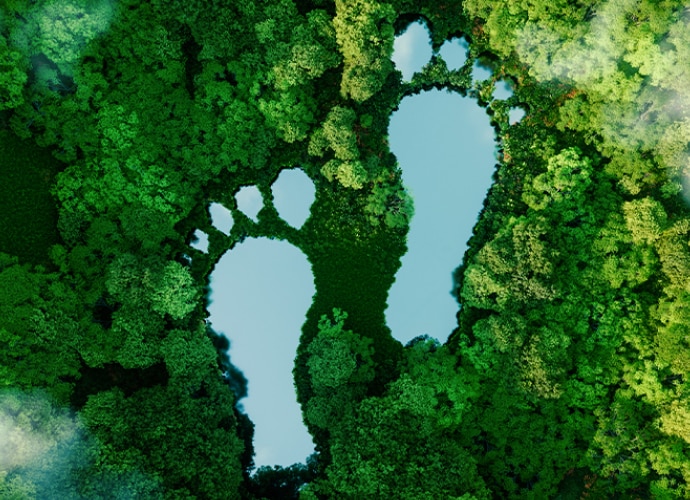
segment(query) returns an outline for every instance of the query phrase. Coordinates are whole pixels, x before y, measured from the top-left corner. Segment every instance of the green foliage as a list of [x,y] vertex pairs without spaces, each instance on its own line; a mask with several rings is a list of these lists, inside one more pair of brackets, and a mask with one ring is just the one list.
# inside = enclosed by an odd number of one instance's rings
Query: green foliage
[[49,150],[39,148],[30,140],[20,140],[10,130],[0,130],[0,175],[2,179],[0,186],[0,209],[4,215],[0,219],[0,250],[18,256],[25,262],[47,264],[50,246],[58,242],[57,227],[57,213],[50,189],[53,178],[62,165],[51,156]]
[[321,169],[321,173],[330,181],[337,180],[343,186],[347,188],[358,189],[362,188],[367,179],[367,171],[359,160],[349,161],[345,161],[336,159],[332,159],[325,163]]
[[407,228],[414,214],[414,207],[412,198],[401,184],[401,181],[395,182],[380,176],[374,180],[371,194],[367,198],[363,211],[367,216],[369,221],[372,225],[376,226],[382,222],[388,227],[402,229]]
[[[360,400],[351,396],[343,398],[342,385],[338,385],[331,396],[339,404],[338,417],[329,424],[332,462],[326,469],[324,478],[320,478],[306,488],[309,493],[323,496],[352,498],[386,496],[410,499],[429,495],[436,498],[489,498],[489,494],[478,477],[475,462],[462,446],[462,438],[455,431],[469,400],[476,394],[477,387],[456,370],[454,357],[431,341],[422,341],[409,348],[400,378],[391,383],[384,395]],[[324,320],[322,333],[339,333],[340,323],[332,325]]]
[[[320,77],[328,70],[335,67],[341,62],[341,58],[336,49],[335,38],[335,32],[329,15],[324,10],[316,9],[309,12],[306,16],[306,22],[301,19],[295,24],[292,30],[285,33],[286,38],[289,37],[277,51],[275,46],[277,31],[275,18],[266,20],[256,26],[257,34],[260,41],[273,44],[270,48],[270,55],[280,55],[276,60],[268,62],[275,64],[272,71],[276,89],[281,91],[285,91],[292,87],[305,84]],[[288,28],[293,19],[298,19],[294,12],[290,14],[295,17],[287,23],[282,22],[282,29]]]
[[23,88],[28,79],[25,66],[25,61],[22,60],[21,54],[8,47],[6,38],[0,35],[0,111],[17,107],[24,102]]
[[374,2],[367,0],[336,0],[336,13],[333,24],[339,49],[343,57],[344,66],[340,89],[342,96],[350,98],[356,102],[364,102],[381,89],[388,75],[394,69],[390,58],[393,51],[393,47],[395,11],[389,3]]
[[350,108],[336,106],[330,110],[321,128],[317,129],[311,136],[308,150],[310,154],[322,157],[329,148],[336,157],[327,161],[321,168],[321,173],[330,181],[337,179],[342,186],[355,189],[361,189],[367,180],[367,171],[360,159],[360,154],[357,143],[358,141],[354,126],[356,119],[356,113]]
[[527,190],[523,196],[523,200],[531,208],[538,211],[545,209],[550,203],[558,203],[564,205],[580,206],[586,202],[586,190],[591,182],[590,178],[591,172],[591,161],[587,158],[580,158],[580,152],[576,149],[568,149],[549,159],[546,172],[535,177],[532,183],[532,188]]
[[204,341],[205,328],[197,331],[181,330],[172,330],[162,342],[161,351],[166,362],[169,374],[174,379],[181,378],[197,384],[202,384],[204,375],[217,366],[216,359],[217,353],[210,343]]
[[135,256],[128,254],[122,254],[109,266],[106,281],[106,287],[109,293],[117,300],[130,303],[143,303],[148,305],[156,312],[161,315],[168,315],[174,319],[182,319],[194,309],[197,294],[192,277],[182,265],[176,262],[170,262],[166,263],[151,261],[142,264]]
[[78,375],[79,362],[76,350],[76,336],[79,329],[78,316],[81,312],[76,296],[67,283],[58,281],[58,275],[45,273],[41,268],[32,269],[27,265],[18,265],[16,259],[0,254],[0,337],[1,352],[0,373],[0,385],[4,388],[14,388],[28,390],[35,387],[46,389],[63,404],[68,397],[71,389],[69,378]]
[[71,75],[74,67],[78,62],[87,44],[107,29],[113,18],[113,6],[108,2],[83,2],[79,1],[59,2],[52,0],[44,0],[34,4],[31,8],[22,13],[22,23],[15,24],[10,36],[11,42],[28,58],[37,54],[42,54],[56,65],[62,75]]
[[323,136],[336,158],[344,161],[357,159],[359,156],[356,135],[353,128],[356,118],[356,114],[352,109],[336,106],[330,110],[323,125]]
[[[65,497],[226,498],[260,496],[291,498],[547,498],[588,493],[602,497],[688,497],[690,409],[687,395],[690,251],[686,200],[689,124],[687,63],[690,38],[686,5],[679,1],[390,1],[177,2],[9,0],[0,7],[0,210],[0,281],[0,386],[14,389],[44,389],[61,404],[72,403],[80,418],[36,400],[23,406],[11,398],[0,403],[22,436],[32,427],[47,449],[58,449],[66,428],[74,429],[79,463],[46,460],[30,468],[0,463],[0,497]],[[384,318],[388,290],[400,265],[413,206],[387,142],[388,119],[403,97],[435,86],[469,94],[490,107],[499,139],[500,165],[456,280],[458,327],[446,345],[420,338],[404,348],[391,337]],[[203,291],[216,258],[244,237],[260,235],[288,239],[302,248],[312,262],[316,291],[297,353],[294,382],[319,454],[306,466],[261,469],[252,477],[252,424],[236,405],[246,394],[246,381],[230,361],[227,342],[206,327]],[[213,233],[210,254],[189,251],[188,236],[207,222],[208,201],[228,198],[243,184],[267,190],[281,168],[303,167],[318,187],[310,218],[301,230],[288,230],[269,202],[256,224],[238,216],[230,238]],[[434,48],[460,33],[472,43],[467,64],[454,72],[437,56],[411,83],[402,85],[390,59],[395,30],[421,15],[429,22]],[[471,64],[479,58],[491,62],[493,77],[471,89]],[[489,103],[498,78],[515,82],[511,103]],[[519,104],[528,114],[519,124],[506,123],[507,108]]]
[[367,392],[367,384],[373,380],[375,375],[374,369],[372,340],[361,337],[349,330],[344,330],[344,324],[347,314],[337,309],[333,309],[334,323],[325,314],[319,321],[319,332],[306,349],[309,355],[307,364],[314,396],[309,400],[305,414],[308,421],[317,427],[332,428],[345,406],[362,397]]
[[[681,489],[677,473],[650,460],[638,450],[664,449],[677,445],[659,433],[658,411],[677,404],[678,395],[662,389],[684,365],[681,357],[668,355],[685,351],[672,332],[684,319],[670,320],[671,301],[681,307],[674,283],[684,274],[686,251],[676,235],[686,233],[685,222],[672,227],[669,207],[651,195],[624,201],[611,182],[620,175],[596,153],[585,155],[580,147],[553,148],[555,140],[567,145],[566,138],[553,132],[554,141],[545,146],[540,140],[539,123],[525,123],[526,137],[521,130],[510,130],[505,170],[499,172],[480,225],[485,228],[463,266],[459,290],[463,305],[456,338],[458,352],[479,373],[483,389],[475,405],[492,410],[469,414],[481,430],[474,447],[482,476],[490,488],[507,497],[554,496],[567,471],[584,467],[596,478],[594,490],[603,497],[642,491],[655,487],[662,492],[670,483]],[[659,366],[676,363],[665,376],[644,358],[655,357],[655,345],[665,345],[655,358]],[[668,272],[668,301],[658,294],[665,261]],[[656,335],[655,322],[662,316],[669,328]],[[663,479],[657,483],[653,476],[663,470]],[[614,416],[608,411],[610,407],[621,408]],[[517,132],[521,142],[513,142]]]
[[195,307],[198,294],[194,286],[194,281],[188,270],[177,262],[168,262],[165,266],[159,279],[153,286],[150,295],[153,310],[161,314],[168,314],[174,319],[181,319],[188,315]]
[[314,469],[315,464],[308,459],[307,465],[301,464],[294,464],[288,467],[283,467],[277,466],[271,467],[267,466],[259,467],[252,477],[251,491],[257,498],[295,500],[302,497],[304,486],[315,478],[316,472]]
[[633,242],[638,243],[645,243],[652,244],[660,238],[662,232],[667,224],[667,215],[662,205],[657,201],[651,198],[645,198],[631,201],[624,204],[623,208],[626,218],[626,224],[632,235]]
[[266,118],[267,124],[276,129],[278,137],[288,143],[292,143],[303,140],[307,137],[308,132],[314,122],[315,107],[306,94],[294,90],[280,92],[280,98],[267,101],[260,101],[260,109]]
[[133,241],[141,242],[142,249],[146,251],[151,251],[157,248],[160,248],[163,243],[169,240],[179,239],[179,237],[174,229],[174,220],[169,217],[163,212],[148,208],[134,205],[127,205],[119,215],[123,235]]
[[305,243],[303,248],[312,264],[317,292],[303,329],[295,370],[298,397],[304,406],[312,393],[307,364],[308,356],[306,348],[319,331],[318,325],[322,314],[331,314],[333,307],[348,311],[347,328],[373,341],[375,376],[368,388],[369,391],[380,391],[387,381],[395,377],[397,361],[402,347],[391,336],[384,320],[387,292],[399,265],[399,258],[391,259],[393,255],[401,256],[405,247],[400,233],[384,226],[372,231],[372,225],[358,212],[359,202],[358,192],[337,185],[334,191],[322,189],[317,191],[317,198],[312,207],[312,215],[301,230]]
[[[207,396],[194,399],[189,397],[189,389],[185,384],[139,390],[127,399],[119,389],[105,391],[91,397],[81,413],[103,446],[99,458],[106,468],[122,474],[131,474],[137,470],[146,477],[162,482],[166,497],[241,498],[241,477],[239,459],[243,446],[239,438],[231,433],[236,421],[232,413],[232,395],[223,387],[216,384],[206,389]],[[199,464],[207,465],[199,469]]]

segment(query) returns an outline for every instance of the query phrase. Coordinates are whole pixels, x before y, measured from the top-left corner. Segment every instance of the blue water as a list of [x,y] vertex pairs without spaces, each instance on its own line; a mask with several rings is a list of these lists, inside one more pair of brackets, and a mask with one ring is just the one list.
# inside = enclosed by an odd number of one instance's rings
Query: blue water
[[263,198],[257,186],[242,186],[235,196],[238,209],[255,222],[258,222],[258,214],[264,204]]
[[315,188],[313,183],[309,177],[301,170],[297,168],[286,169],[281,172],[271,188],[274,206],[283,220],[292,226],[298,229],[304,224],[310,213],[310,209],[315,197]]
[[213,226],[222,232],[226,235],[229,235],[234,223],[231,211],[219,203],[212,203],[209,207],[209,211]]
[[[452,271],[460,264],[465,248],[490,183],[495,161],[495,143],[488,116],[473,100],[444,92],[433,91],[405,99],[393,116],[389,130],[391,147],[403,170],[403,180],[415,199],[415,213],[408,238],[409,249],[390,292],[387,319],[395,337],[404,342],[424,332],[444,341],[455,325],[455,315],[459,306],[450,294]],[[313,278],[308,260],[298,249],[284,242],[261,238],[247,240],[223,256],[211,276],[210,319],[214,328],[229,337],[231,359],[249,380],[249,395],[241,402],[255,426],[255,465],[289,465],[303,461],[313,452],[313,444],[303,424],[293,385],[292,369],[302,325],[314,293]],[[314,186],[300,170],[285,170],[272,188],[275,208],[287,222],[297,228],[304,223],[314,196]],[[431,55],[428,33],[421,24],[412,26],[406,34],[415,40],[395,42],[406,51],[406,57],[397,56],[396,65],[409,77],[427,63]],[[239,210],[254,218],[264,203],[258,190],[245,188],[236,196]],[[446,44],[440,51],[451,67],[464,63],[466,47],[459,38]],[[215,226],[227,233],[232,223],[223,209],[212,205],[210,211]]]
[[255,425],[255,465],[288,465],[304,461],[313,451],[312,440],[303,424],[300,408],[297,404],[292,372],[294,359],[306,313],[311,304],[315,288],[310,265],[302,252],[287,242],[252,237],[222,256],[211,276],[211,292],[210,318],[213,328],[227,336],[231,343],[230,350],[231,361],[243,372],[248,381],[248,397],[241,401],[248,415]]
[[[403,172],[403,182],[413,197],[415,210],[407,238],[408,248],[389,294],[386,319],[394,337],[404,343],[419,335],[427,334],[444,342],[456,325],[456,314],[460,306],[451,294],[453,271],[460,263],[490,185],[496,162],[494,132],[487,114],[473,99],[447,92],[431,91],[414,96],[406,97],[392,117],[389,129],[389,142]],[[396,47],[405,51],[392,57],[404,75],[418,71],[427,63],[431,50],[428,34],[422,24],[412,24],[396,42]],[[467,45],[462,38],[445,42],[439,51],[451,70],[457,69],[465,62]],[[489,69],[474,63],[472,76],[475,82],[492,77]],[[508,99],[513,91],[502,81],[496,87],[496,98]]]
[[[231,360],[244,374],[248,381],[248,396],[241,403],[255,426],[255,466],[270,465],[288,466],[305,460],[313,451],[313,443],[303,423],[294,388],[292,370],[302,326],[315,291],[311,267],[303,253],[289,243],[265,238],[251,238],[236,246],[222,257],[211,275],[210,320],[215,330],[226,335],[231,343],[230,352]],[[280,216],[294,227],[299,228],[307,219],[315,192],[313,182],[299,169],[285,169],[271,186],[274,205]],[[265,203],[256,186],[244,186],[235,196],[239,210],[254,220]],[[220,204],[214,203],[209,206],[212,224],[227,235],[233,224],[232,214]]]
[[389,130],[390,145],[403,171],[403,181],[414,200],[415,211],[407,238],[408,248],[389,294],[386,318],[394,337],[404,343],[421,334],[427,334],[444,342],[455,326],[458,304],[450,293],[452,286],[452,272],[461,262],[466,246],[490,185],[495,163],[495,144],[488,116],[473,100],[446,92],[432,91],[404,100],[392,118]]

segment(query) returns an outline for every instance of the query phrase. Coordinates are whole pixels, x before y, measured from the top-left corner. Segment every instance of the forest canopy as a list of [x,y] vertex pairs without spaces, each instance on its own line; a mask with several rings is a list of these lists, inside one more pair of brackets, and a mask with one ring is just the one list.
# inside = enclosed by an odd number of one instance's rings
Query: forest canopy
[[[0,495],[4,498],[356,498],[687,498],[690,494],[690,247],[690,10],[681,0],[386,0],[211,0],[5,0],[0,7],[0,441]],[[387,140],[389,117],[404,98],[436,87],[474,98],[490,114],[499,152],[492,184],[464,256],[453,273],[459,323],[445,343],[421,336],[404,347],[392,337],[384,317],[387,294],[404,253],[413,204]],[[233,363],[228,339],[208,325],[209,276],[220,256],[248,237],[284,239],[301,249],[311,262],[316,291],[302,330],[293,373],[297,397],[317,451],[306,464],[253,470],[253,425],[240,406],[248,383]],[[273,205],[271,186],[282,170],[299,167],[315,182],[316,194],[309,219],[298,231],[281,220]],[[394,38],[419,19],[430,29],[434,57],[407,83],[391,61]],[[265,202],[255,222],[238,210],[234,195],[244,186],[257,186]],[[467,63],[451,71],[437,51],[445,41],[460,37],[469,43]],[[215,201],[231,210],[234,224],[228,235],[214,228],[207,206]],[[497,81],[510,81],[515,94],[506,101],[491,99]],[[477,60],[492,70],[489,79],[472,83],[471,68]],[[197,228],[209,235],[208,253],[190,247]],[[509,123],[509,109],[518,106],[527,112],[519,123]]]

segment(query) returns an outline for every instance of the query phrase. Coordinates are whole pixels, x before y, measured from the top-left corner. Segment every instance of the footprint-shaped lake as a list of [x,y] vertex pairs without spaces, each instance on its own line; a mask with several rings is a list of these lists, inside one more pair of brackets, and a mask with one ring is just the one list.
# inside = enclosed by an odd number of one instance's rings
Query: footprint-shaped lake
[[[455,315],[459,306],[450,294],[452,271],[460,263],[468,240],[490,183],[495,161],[494,136],[486,112],[470,99],[447,93],[434,91],[405,99],[393,116],[389,131],[391,148],[398,158],[403,170],[403,180],[414,197],[415,213],[408,238],[409,249],[389,295],[387,319],[395,337],[403,343],[424,332],[444,341],[455,325]],[[212,301],[209,310],[214,329],[228,335],[232,360],[249,380],[249,396],[241,402],[255,425],[256,465],[288,465],[305,460],[314,447],[303,424],[292,381],[293,362],[303,322],[314,292],[313,278],[309,263],[300,251],[286,242],[261,238],[246,240],[224,256],[217,265],[211,277]],[[297,229],[304,224],[314,197],[314,185],[300,169],[283,170],[272,188],[273,203],[281,217]],[[405,33],[414,40],[396,40],[396,65],[408,79],[430,60],[431,54],[428,33],[423,25],[416,23]],[[256,186],[245,186],[236,195],[237,209],[254,220],[265,202]],[[461,38],[444,44],[440,52],[452,70],[464,64],[467,49]],[[231,225],[221,227],[221,209],[209,208],[215,227],[227,234]]]
[[[211,276],[210,320],[215,330],[226,335],[231,343],[230,353],[232,361],[248,379],[248,395],[241,403],[255,426],[255,466],[278,465],[287,466],[304,461],[313,451],[313,443],[302,421],[301,411],[296,399],[292,375],[293,364],[304,320],[315,290],[311,267],[303,253],[287,242],[265,238],[249,238],[225,254],[217,264]],[[300,168],[284,169],[271,187],[273,203],[281,218],[295,228],[300,228],[308,217],[315,195],[314,183]],[[243,186],[235,196],[238,210],[255,221],[265,202],[257,186]],[[214,227],[228,235],[234,221],[231,212],[217,202],[208,207]]]

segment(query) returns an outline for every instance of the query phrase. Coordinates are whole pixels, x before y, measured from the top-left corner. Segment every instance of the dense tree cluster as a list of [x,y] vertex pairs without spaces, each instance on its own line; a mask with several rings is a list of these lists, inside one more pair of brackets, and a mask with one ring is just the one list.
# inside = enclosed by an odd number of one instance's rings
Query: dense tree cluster
[[[10,498],[47,498],[58,488],[65,498],[293,498],[580,498],[681,498],[690,496],[690,347],[689,343],[690,187],[690,12],[681,0],[514,1],[510,0],[295,0],[205,1],[7,0],[0,5],[0,254],[0,427],[11,428],[14,441],[0,444],[0,495]],[[459,324],[445,344],[421,336],[405,347],[393,339],[384,318],[388,290],[400,265],[413,205],[387,141],[388,121],[403,97],[440,87],[474,98],[491,115],[500,152],[492,186],[465,255],[454,274]],[[312,263],[316,292],[302,331],[294,371],[298,402],[318,448],[306,464],[253,470],[252,424],[237,403],[246,393],[246,380],[231,362],[228,340],[206,325],[209,275],[220,256],[246,237],[282,238],[299,247]],[[407,83],[391,62],[394,37],[419,18],[428,24],[436,53],[445,40],[463,36],[470,44],[464,67],[452,71],[438,54]],[[308,221],[298,231],[279,219],[270,188],[282,169],[301,167],[314,182],[317,194]],[[255,221],[238,211],[234,193],[248,185],[257,186],[265,202]],[[208,203],[220,202],[231,210],[235,224],[228,235],[212,228]],[[515,94],[505,102],[491,98],[497,81],[511,81]],[[470,70],[477,59],[493,70],[488,80],[473,83]],[[189,246],[196,228],[209,234],[208,253]],[[526,111],[525,119],[511,125],[507,113],[517,105]],[[30,449],[46,451],[42,461]]]

